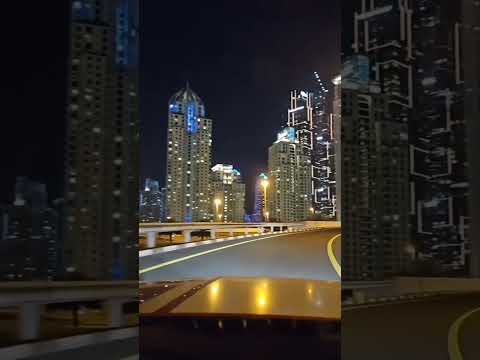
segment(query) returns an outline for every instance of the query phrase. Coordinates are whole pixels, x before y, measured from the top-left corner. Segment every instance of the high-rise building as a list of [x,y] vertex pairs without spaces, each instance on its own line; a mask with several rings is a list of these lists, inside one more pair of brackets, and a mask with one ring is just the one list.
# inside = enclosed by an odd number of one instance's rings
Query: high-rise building
[[53,280],[57,278],[57,265],[61,240],[59,229],[58,213],[47,205],[47,194],[45,185],[35,182],[23,177],[18,177],[16,183],[14,204],[0,207],[0,280]]
[[312,204],[315,213],[319,218],[327,220],[335,218],[336,206],[336,181],[335,174],[336,170],[335,165],[335,130],[333,120],[328,111],[327,100],[329,91],[324,85],[318,73],[314,72],[315,84],[312,89],[312,104],[313,110],[312,114],[313,122],[313,143],[312,166],[312,192],[313,190]]
[[234,168],[233,165],[217,164],[212,169],[212,188],[213,192],[212,212],[214,215],[215,221],[230,222],[245,222],[245,185],[242,181],[240,171]]
[[382,280],[406,270],[408,256],[409,232],[408,130],[408,122],[412,115],[413,99],[413,84],[412,13],[408,1],[391,1],[373,2],[358,0],[350,18],[344,18],[342,41],[343,59],[341,119],[342,169],[342,240],[342,280]]
[[463,71],[464,101],[464,114],[467,128],[466,135],[467,139],[466,150],[469,166],[468,172],[469,176],[469,184],[468,207],[470,214],[468,228],[468,235],[465,240],[469,243],[468,265],[471,276],[480,278],[480,161],[475,161],[478,152],[478,148],[480,129],[479,115],[480,109],[480,33],[480,10],[478,3],[467,0],[462,0],[461,3],[462,8],[461,37],[460,47],[457,52],[462,58]]
[[[377,121],[375,138],[358,144],[357,153],[369,149],[369,141],[386,146],[370,160],[377,172],[382,169],[383,181],[370,184],[385,200],[383,206],[377,205],[373,217],[384,220],[379,233],[383,239],[378,245],[379,237],[372,237],[368,246],[380,246],[383,250],[378,256],[385,259],[396,251],[397,255],[383,261],[391,270],[401,263],[406,251],[414,262],[409,271],[416,271],[416,264],[433,274],[466,275],[470,266],[472,273],[480,274],[480,247],[471,240],[470,229],[475,227],[472,215],[478,212],[478,205],[470,183],[479,177],[471,168],[473,152],[467,141],[468,134],[477,134],[473,118],[478,117],[478,97],[472,96],[478,88],[473,80],[477,78],[474,64],[478,64],[478,21],[480,12],[471,3],[434,0],[367,2],[359,0],[344,29],[343,47],[344,51],[344,73],[342,77],[342,130],[361,134],[360,130],[346,129],[361,121],[362,114],[354,109],[358,96],[377,97],[370,92],[361,95],[359,83],[376,81],[387,110],[383,120]],[[358,235],[354,230],[362,216],[345,217],[355,204],[355,196],[345,184],[352,179],[352,167],[359,169],[363,162],[350,161],[354,156],[342,132],[343,182],[343,199],[342,230],[346,244],[341,253],[366,266],[369,261],[364,248],[358,248]],[[388,273],[378,268],[371,276],[377,279],[386,277]],[[361,272],[349,273],[354,278],[362,278]],[[355,89],[344,82],[348,76],[350,84],[357,84]],[[385,243],[393,245],[393,250],[385,247]],[[349,276],[344,260],[345,277]],[[405,226],[408,231],[398,230]],[[465,76],[467,70],[472,77]],[[398,267],[397,273],[405,268]]]
[[138,279],[138,163],[139,136],[138,115],[138,0],[74,0],[71,4],[70,52],[69,67],[65,198],[66,202],[66,224],[65,263],[67,276],[94,279]]
[[140,194],[140,201],[139,216],[140,222],[159,222],[163,221],[162,214],[163,216],[164,210],[163,195],[161,190],[159,186],[159,182],[153,179],[147,178],[145,182],[144,190]]
[[324,86],[316,72],[314,91],[292,90],[290,93],[290,105],[288,111],[288,126],[296,129],[300,150],[302,154],[309,157],[311,161],[311,190],[312,206],[316,215],[321,218],[326,219],[332,219],[334,215],[335,192],[334,161],[333,130],[330,117],[328,115],[326,97],[328,91]]
[[312,214],[312,204],[311,155],[305,152],[294,127],[288,127],[278,133],[276,142],[269,147],[269,156],[268,160],[269,176],[269,183],[267,195],[268,220],[273,221],[301,221],[307,219]]
[[260,173],[257,177],[255,182],[254,207],[254,213],[252,216],[254,222],[260,222],[265,221],[265,210],[266,212],[265,203],[265,193],[268,188],[268,176],[264,173]]
[[470,193],[467,148],[467,129],[464,112],[464,94],[463,57],[460,52],[464,29],[461,16],[461,3],[435,0],[422,0],[413,3],[413,37],[415,45],[415,61],[416,75],[414,79],[415,111],[410,122],[410,170],[412,233],[418,258],[432,262],[438,272],[453,274],[466,274],[468,270],[468,255],[469,251],[468,232],[470,224],[470,212],[468,208],[468,198]]
[[335,157],[335,177],[336,195],[334,204],[335,212],[335,217],[337,221],[341,221],[342,198],[341,197],[342,172],[341,159],[341,75],[337,75],[332,81],[334,86],[333,105],[333,110],[331,116],[331,121],[333,125]]
[[212,120],[207,118],[204,103],[200,98],[187,84],[185,88],[174,94],[169,102],[169,109],[167,149],[166,204],[167,213],[165,220],[179,222],[206,221],[211,220],[211,173]]

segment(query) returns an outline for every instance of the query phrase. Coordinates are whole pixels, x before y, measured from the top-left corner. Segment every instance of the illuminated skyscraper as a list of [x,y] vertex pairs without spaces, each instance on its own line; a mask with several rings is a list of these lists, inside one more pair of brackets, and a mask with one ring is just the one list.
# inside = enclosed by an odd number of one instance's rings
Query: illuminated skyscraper
[[297,136],[295,128],[291,127],[287,127],[277,135],[277,140],[269,149],[269,158],[268,162],[269,174],[269,183],[267,195],[267,199],[268,217],[270,221],[301,221],[307,219],[311,214],[312,203],[311,158],[304,150]]
[[312,204],[316,215],[323,219],[331,219],[335,218],[336,207],[336,182],[335,173],[336,169],[335,162],[335,129],[332,116],[328,113],[327,100],[328,91],[321,80],[318,73],[315,72],[315,85],[312,90],[313,100],[312,99],[313,109],[313,143],[312,166],[312,189],[313,193]]
[[158,181],[147,178],[145,182],[145,186],[144,190],[140,194],[140,205],[139,214],[140,222],[161,222],[162,220],[163,209],[164,205],[162,196],[162,192],[159,187],[159,183]]
[[333,132],[330,119],[327,113],[326,98],[327,89],[323,85],[317,74],[315,74],[315,91],[292,90],[290,94],[290,105],[288,111],[288,126],[296,129],[300,152],[311,159],[311,194],[312,206],[316,215],[325,219],[330,219],[334,217],[335,186],[334,169],[334,150],[332,138]]
[[68,110],[66,161],[66,226],[65,262],[67,273],[75,273],[84,278],[99,279],[138,279],[138,150],[139,146],[138,111],[138,2],[134,0],[73,0],[71,10]]
[[215,221],[230,222],[244,222],[245,216],[245,185],[241,180],[241,173],[231,165],[221,164],[216,164],[212,169],[212,182],[213,194],[212,211]]
[[335,208],[335,216],[337,221],[341,221],[341,210],[342,206],[341,187],[342,182],[341,149],[341,75],[337,75],[332,81],[334,87],[333,110],[331,115],[331,119],[333,126],[334,137],[333,137],[335,153],[335,181],[336,195],[334,204]]
[[167,141],[166,214],[167,221],[185,222],[198,221],[209,221],[211,217],[211,186],[210,181],[212,133],[212,120],[205,117],[205,107],[202,100],[187,84],[185,88],[174,94],[169,102],[168,137]]
[[268,181],[268,176],[264,173],[260,173],[257,177],[255,184],[255,191],[254,208],[253,221],[257,222],[261,222],[265,220],[265,196],[264,181]]

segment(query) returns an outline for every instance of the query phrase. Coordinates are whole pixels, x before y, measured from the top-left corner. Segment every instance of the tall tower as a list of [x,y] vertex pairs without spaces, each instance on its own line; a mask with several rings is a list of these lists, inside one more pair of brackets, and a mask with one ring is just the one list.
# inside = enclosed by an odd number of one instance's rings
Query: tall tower
[[265,192],[266,192],[265,185],[268,181],[268,177],[265,173],[261,173],[256,177],[255,188],[254,211],[254,222],[260,222],[265,221]]
[[71,44],[69,66],[66,166],[66,233],[65,258],[67,275],[74,273],[83,278],[98,279],[138,279],[138,150],[139,146],[138,119],[138,2],[134,0],[76,0],[71,2]]
[[335,130],[332,116],[328,115],[327,100],[328,90],[324,85],[318,73],[314,72],[315,84],[312,91],[313,99],[313,143],[312,166],[312,192],[313,190],[312,204],[315,214],[319,215],[321,219],[335,219],[336,187],[335,173],[336,169],[335,162]]
[[233,165],[221,164],[217,164],[212,169],[213,179],[212,183],[213,189],[213,204],[212,213],[214,214],[215,221],[230,222],[244,222],[245,214],[245,185],[241,180],[241,176],[240,171],[234,168]]
[[335,205],[335,216],[337,221],[341,221],[342,198],[341,195],[342,175],[341,156],[341,75],[337,75],[332,81],[334,86],[333,111],[331,115],[331,119],[334,136],[333,138],[335,151],[335,184],[336,190],[334,207]]
[[144,190],[140,193],[140,197],[139,218],[140,222],[162,222],[162,210],[163,205],[162,200],[162,193],[159,186],[159,182],[153,179],[147,178],[145,182]]
[[270,221],[299,221],[306,220],[311,214],[312,205],[311,158],[303,152],[301,144],[297,137],[295,128],[288,127],[277,134],[277,140],[269,149],[268,168],[269,166],[269,183],[267,197],[268,216]]
[[408,164],[408,122],[412,115],[413,99],[413,86],[412,11],[407,0],[395,0],[375,1],[358,0],[354,10],[342,25],[342,48],[343,52],[341,141],[342,145],[342,236],[345,246],[342,250],[342,280],[382,280],[404,271],[408,257],[409,228],[408,223],[410,206],[409,199]]
[[167,221],[181,222],[210,221],[212,209],[210,179],[212,132],[212,120],[205,117],[205,106],[199,96],[191,89],[187,83],[186,87],[173,95],[169,102],[169,109],[167,151],[167,174],[166,183],[167,193],[166,206],[167,212],[166,217]]

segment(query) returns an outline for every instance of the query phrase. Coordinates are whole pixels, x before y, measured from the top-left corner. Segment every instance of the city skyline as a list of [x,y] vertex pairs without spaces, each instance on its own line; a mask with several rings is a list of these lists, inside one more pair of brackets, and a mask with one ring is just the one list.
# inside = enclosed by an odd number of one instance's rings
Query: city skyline
[[[141,151],[142,155],[141,174],[141,184],[148,177],[158,179],[164,185],[165,148],[162,144],[166,141],[168,109],[166,105],[171,94],[188,82],[208,106],[208,116],[215,120],[212,137],[216,145],[212,153],[212,163],[229,163],[241,169],[246,186],[247,213],[253,210],[255,176],[267,169],[267,148],[275,140],[276,132],[286,125],[290,90],[297,88],[307,89],[317,86],[313,72],[317,71],[325,84],[340,71],[339,46],[339,24],[332,19],[339,13],[339,5],[323,1],[304,1],[304,6],[313,9],[311,14],[292,13],[292,6],[285,2],[266,1],[253,4],[248,9],[241,4],[222,4],[201,6],[192,4],[181,27],[174,32],[169,31],[170,26],[174,26],[175,18],[167,18],[167,14],[181,11],[177,5],[169,3],[160,11],[154,3],[146,3],[142,13],[142,24],[146,35],[141,37],[141,61],[145,65],[141,72],[141,120]],[[158,53],[159,44],[175,53],[174,57],[166,57]],[[190,47],[178,47],[183,39],[192,39]],[[251,31],[262,35],[252,39]],[[290,40],[279,43],[279,37]],[[219,28],[223,36],[216,36]],[[165,63],[164,67],[158,67],[159,62]],[[245,23],[239,19],[249,19]]]

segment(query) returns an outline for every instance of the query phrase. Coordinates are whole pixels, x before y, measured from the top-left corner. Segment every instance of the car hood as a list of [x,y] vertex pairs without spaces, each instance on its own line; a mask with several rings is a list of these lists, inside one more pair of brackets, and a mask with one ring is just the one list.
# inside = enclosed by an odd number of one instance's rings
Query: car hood
[[259,317],[339,321],[341,317],[341,285],[339,281],[324,281],[289,279],[255,278],[216,278],[205,280],[196,280],[144,283],[140,283],[140,312],[142,317],[186,316],[229,317],[255,318]]

